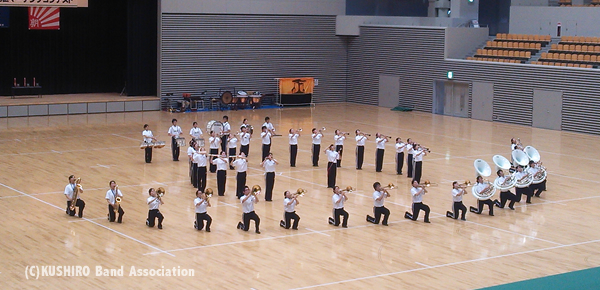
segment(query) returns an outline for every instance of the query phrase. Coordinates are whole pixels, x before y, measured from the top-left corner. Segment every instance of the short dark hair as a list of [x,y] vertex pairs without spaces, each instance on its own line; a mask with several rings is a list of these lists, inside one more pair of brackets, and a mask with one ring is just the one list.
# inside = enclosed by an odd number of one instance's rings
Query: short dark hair
[[228,116],[226,115],[222,117],[224,118],[222,119],[228,120]]
[[111,180],[110,182],[109,180],[109,187],[110,185],[111,184],[114,182],[115,183],[117,182],[115,180]]
[[270,120],[270,117],[266,116],[268,117],[265,117],[265,121]]
[[373,188],[376,189],[377,189],[377,187],[381,185],[380,182],[376,182],[373,184]]
[[194,120],[193,125],[197,125],[197,122],[195,121]]
[[146,129],[149,125],[148,124],[144,124],[143,128]]
[[172,124],[174,122],[177,122],[177,119],[173,118],[172,120]]

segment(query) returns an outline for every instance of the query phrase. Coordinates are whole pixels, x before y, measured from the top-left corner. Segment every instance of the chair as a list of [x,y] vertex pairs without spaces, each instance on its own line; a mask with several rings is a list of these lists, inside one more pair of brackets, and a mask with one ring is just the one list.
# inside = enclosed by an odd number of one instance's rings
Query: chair
[[575,60],[580,61],[584,61],[584,55],[582,54],[578,54],[576,55],[577,59]]
[[591,56],[589,54],[585,54],[587,55],[584,55],[584,61],[589,62],[591,61]]
[[598,60],[597,59],[597,55],[591,55],[591,57],[590,61],[593,62],[597,62]]
[[559,45],[557,44],[552,44],[551,46],[551,50],[558,50],[559,49]]
[[600,53],[600,46],[594,46],[594,52],[599,53]]
[[575,47],[575,51],[582,51],[582,45],[576,45]]

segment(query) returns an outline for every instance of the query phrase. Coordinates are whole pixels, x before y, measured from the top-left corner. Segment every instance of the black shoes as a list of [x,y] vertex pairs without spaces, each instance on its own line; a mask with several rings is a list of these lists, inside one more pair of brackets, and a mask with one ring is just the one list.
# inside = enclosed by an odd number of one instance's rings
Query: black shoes
[[243,229],[243,223],[242,222],[238,222],[237,227],[237,229]]
[[280,223],[280,227],[285,228],[285,221],[281,220]]
[[158,227],[158,229],[162,229],[163,228],[161,224],[159,224]]

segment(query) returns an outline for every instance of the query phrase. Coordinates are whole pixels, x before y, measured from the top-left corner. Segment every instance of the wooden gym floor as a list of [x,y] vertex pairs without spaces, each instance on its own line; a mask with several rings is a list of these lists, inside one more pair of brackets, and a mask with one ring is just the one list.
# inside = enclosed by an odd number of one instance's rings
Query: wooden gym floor
[[[0,266],[0,288],[91,289],[313,289],[472,289],[600,266],[600,195],[594,190],[599,182],[597,169],[600,165],[599,136],[594,136],[413,112],[393,112],[388,109],[354,104],[320,104],[313,108],[295,108],[173,114],[164,112],[122,113],[0,119],[0,153],[3,163],[0,179],[0,206],[3,236]],[[155,149],[152,164],[146,164],[140,148],[142,125],[147,122],[156,136],[170,143],[166,133],[172,118],[177,118],[188,140],[191,123],[196,120],[204,128],[209,120],[221,120],[223,114],[228,114],[235,131],[246,117],[258,132],[265,116],[270,116],[278,132],[285,136],[273,138],[272,150],[278,162],[273,202],[260,201],[255,208],[261,219],[261,234],[236,230],[242,208],[235,198],[235,171],[228,171],[227,196],[211,198],[212,233],[194,231],[193,188],[189,182],[185,148],[178,162],[172,162],[170,148]],[[513,136],[538,149],[549,172],[548,191],[528,205],[522,202],[515,211],[495,208],[495,216],[467,214],[467,221],[447,219],[444,215],[451,205],[451,181],[474,180],[473,160],[481,157],[493,167],[492,155],[510,156],[509,141]],[[362,171],[354,170],[354,136],[345,142],[345,153],[336,184],[358,188],[349,195],[346,210],[350,213],[349,228],[336,228],[326,223],[331,211],[331,190],[326,188],[326,160],[322,154],[319,168],[311,167],[309,130],[313,127],[326,127],[323,148],[332,142],[334,128],[353,133],[357,128],[374,135],[366,146],[365,165]],[[405,220],[402,215],[410,206],[410,179],[395,174],[393,141],[387,146],[383,173],[374,173],[374,136],[376,132],[413,139],[431,149],[432,153],[424,159],[423,178],[439,185],[431,188],[423,201],[431,207],[432,224]],[[398,185],[386,203],[391,212],[389,227],[367,223],[364,216],[372,213],[372,184],[376,181]],[[66,216],[63,191],[70,174],[82,177],[86,206],[84,219]],[[278,227],[283,214],[282,191],[308,190],[296,210],[301,217],[299,232]],[[161,186],[167,190],[161,210],[165,217],[163,230],[145,227],[147,189]],[[89,277],[25,277],[27,266],[87,266],[91,269]],[[109,223],[106,218],[107,208],[104,197],[111,179],[116,180],[125,196],[122,203],[125,212],[123,224]],[[131,266],[142,269],[178,268],[195,270],[195,277],[129,277]],[[263,170],[259,166],[260,138],[255,135],[251,143],[248,185],[264,185]],[[287,130],[292,127],[305,129],[299,140],[298,167],[289,168]],[[124,266],[124,277],[96,277],[96,266],[115,269]],[[216,176],[209,173],[207,186],[216,190]],[[476,205],[476,199],[470,194],[465,197],[465,206]]]

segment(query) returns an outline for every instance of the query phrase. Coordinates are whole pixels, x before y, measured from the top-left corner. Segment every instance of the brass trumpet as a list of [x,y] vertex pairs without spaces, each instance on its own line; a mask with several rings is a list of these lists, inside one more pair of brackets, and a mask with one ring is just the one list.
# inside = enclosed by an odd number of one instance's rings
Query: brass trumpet
[[341,191],[349,192],[352,192],[356,190],[356,189],[350,186],[347,186],[346,188]]
[[438,184],[432,183],[428,180],[425,180],[423,183],[419,184],[419,187],[425,188],[424,187],[436,186]]
[[390,183],[386,186],[382,188],[384,189],[393,189],[397,188],[393,183]]
[[473,185],[469,180],[465,180],[464,182],[459,184],[460,189],[461,188],[465,188]]
[[307,191],[302,188],[298,188],[296,193],[294,194],[299,197],[303,197],[305,194],[306,192]]

